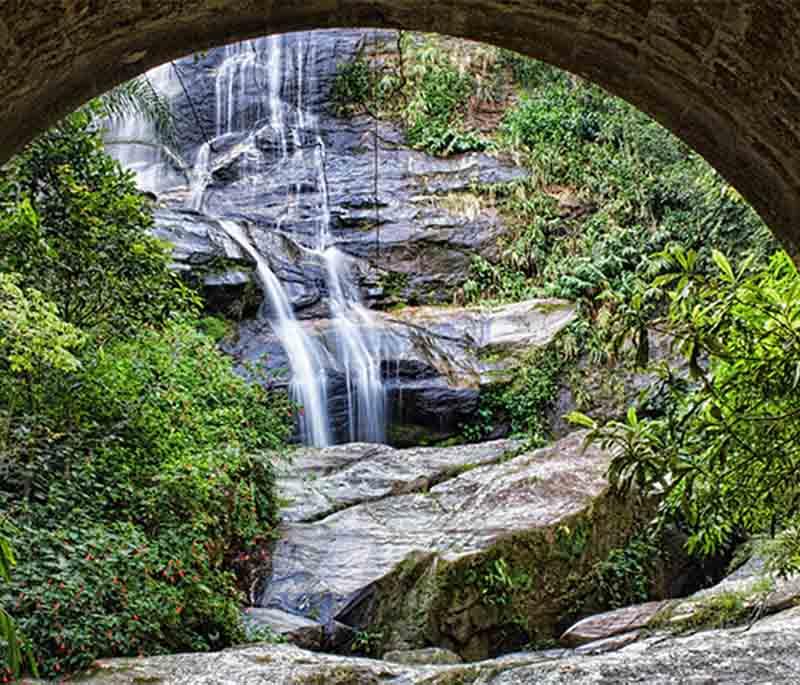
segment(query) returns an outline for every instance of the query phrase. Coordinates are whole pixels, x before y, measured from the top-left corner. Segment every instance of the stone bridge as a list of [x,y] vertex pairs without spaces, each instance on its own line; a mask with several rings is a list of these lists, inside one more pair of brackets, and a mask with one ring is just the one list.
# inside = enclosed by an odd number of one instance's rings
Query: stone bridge
[[800,264],[800,4],[795,0],[4,0],[0,5],[0,161],[5,160],[39,132],[88,99],[160,63],[204,48],[270,33],[345,26],[402,28],[442,33],[496,44],[546,61],[594,81],[659,120],[700,153],[750,201]]

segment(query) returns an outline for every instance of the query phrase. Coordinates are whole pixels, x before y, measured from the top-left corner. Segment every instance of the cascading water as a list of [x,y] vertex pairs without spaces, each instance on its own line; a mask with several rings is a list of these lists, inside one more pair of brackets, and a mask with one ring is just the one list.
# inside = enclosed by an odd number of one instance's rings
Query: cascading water
[[386,394],[382,378],[379,339],[370,339],[367,333],[370,321],[368,310],[362,305],[359,291],[351,277],[350,262],[346,255],[333,246],[330,231],[330,202],[326,171],[326,150],[322,138],[318,136],[316,156],[321,197],[321,202],[317,249],[326,267],[332,314],[338,335],[337,339],[339,352],[337,356],[343,363],[346,377],[350,441],[361,440],[372,442],[385,442]]
[[307,443],[317,446],[328,446],[331,441],[326,404],[327,400],[326,381],[322,350],[314,342],[295,318],[291,305],[281,284],[261,254],[257,251],[241,226],[232,221],[220,220],[220,224],[226,232],[256,263],[258,276],[270,304],[272,328],[287,352],[292,372],[291,389],[293,398],[303,408],[299,418],[300,430]]
[[[317,75],[314,71],[316,52],[313,33],[291,36],[273,36],[228,46],[214,76],[216,115],[213,140],[207,140],[195,150],[194,167],[188,177],[190,188],[185,207],[216,214],[223,229],[256,264],[258,278],[269,305],[261,310],[286,351],[291,369],[291,392],[302,408],[298,423],[303,442],[319,446],[330,445],[334,433],[351,441],[384,442],[386,431],[386,394],[382,378],[380,344],[368,309],[363,306],[353,273],[354,260],[336,248],[331,231],[330,199],[326,173],[326,150],[317,113],[313,111]],[[287,292],[257,245],[254,233],[269,231],[281,235],[289,224],[303,228],[286,235],[301,246],[303,254],[319,264],[325,282],[335,337],[328,343],[330,354],[296,320]],[[241,223],[224,218],[238,215],[214,201],[205,207],[212,186],[215,163],[236,157],[241,182],[252,184],[252,198],[259,197],[259,182],[278,183],[285,175],[284,192],[276,213],[273,207],[265,208],[264,218],[246,232]],[[331,427],[328,381],[332,373],[343,377],[346,394],[347,428]],[[168,65],[160,68],[156,85],[171,75]],[[303,202],[308,193],[316,193],[316,202]],[[158,190],[158,182],[143,184],[148,190]],[[144,139],[148,131],[136,132]]]

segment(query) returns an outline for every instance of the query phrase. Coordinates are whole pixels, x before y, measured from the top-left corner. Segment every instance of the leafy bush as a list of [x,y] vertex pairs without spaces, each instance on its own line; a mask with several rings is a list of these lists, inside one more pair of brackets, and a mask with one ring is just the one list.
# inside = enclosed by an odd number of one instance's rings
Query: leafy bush
[[20,654],[8,640],[11,615],[29,641],[43,677],[59,677],[86,667],[97,657],[224,647],[244,638],[240,617],[241,588],[249,587],[272,533],[276,512],[272,459],[290,433],[291,413],[287,398],[242,380],[214,343],[225,333],[225,323],[209,317],[197,323],[192,317],[197,301],[169,269],[169,249],[150,235],[152,213],[127,174],[103,152],[92,110],[77,113],[39,139],[2,170],[0,189],[0,345],[0,521],[12,524],[17,563],[13,577],[0,584],[0,660],[16,667]]
[[[756,214],[708,165],[673,135],[645,115],[594,86],[530,59],[502,53],[498,64],[511,68],[520,89],[518,102],[505,112],[498,147],[514,149],[532,172],[528,184],[514,184],[512,192],[498,193],[500,208],[511,229],[505,241],[500,267],[507,272],[503,279],[511,288],[493,288],[497,299],[517,300],[521,292],[580,299],[592,304],[603,291],[631,297],[636,279],[650,280],[660,266],[653,256],[675,242],[700,253],[706,265],[713,247],[728,252],[752,252],[762,261],[777,248],[774,240]],[[574,216],[553,201],[566,193],[571,199]],[[525,284],[516,283],[514,272]]]
[[132,176],[104,152],[100,135],[90,114],[78,111],[37,139],[3,169],[0,187],[0,268],[22,274],[22,285],[37,288],[58,306],[59,315],[64,321],[106,336],[116,336],[136,330],[143,324],[164,321],[173,311],[184,310],[196,302],[175,274],[168,269],[171,248],[151,235],[152,215],[146,200],[137,190]]
[[440,156],[486,149],[487,143],[479,134],[465,126],[463,119],[469,99],[475,93],[475,82],[470,74],[461,72],[455,67],[446,51],[439,47],[434,37],[410,39],[407,34],[401,33],[397,45],[396,64],[389,66],[382,57],[368,57],[364,46],[350,62],[339,65],[331,92],[335,110],[341,117],[361,113],[401,120],[405,125],[407,141],[412,147]]
[[527,354],[514,369],[514,381],[482,394],[473,422],[462,428],[462,434],[467,441],[476,442],[483,440],[494,431],[498,424],[508,424],[512,435],[526,439],[534,446],[540,446],[546,443],[548,436],[547,412],[554,400],[559,386],[558,379],[564,367],[566,358],[557,344],[543,350],[536,349]]
[[374,76],[368,62],[360,52],[352,61],[338,65],[330,96],[337,115],[347,117],[361,112],[373,106],[374,90]]
[[276,506],[270,457],[257,455],[261,449],[278,450],[288,434],[290,412],[286,401],[234,375],[231,362],[187,320],[170,324],[163,332],[145,331],[135,338],[95,350],[85,358],[73,407],[71,432],[59,439],[70,444],[72,458],[65,473],[51,473],[34,500],[20,500],[17,492],[7,492],[9,510],[19,530],[17,572],[2,597],[33,644],[42,674],[50,677],[84,668],[96,657],[224,647],[244,638],[240,618],[241,598],[234,569],[246,573],[249,558],[263,553],[275,522]]
[[406,135],[410,145],[434,155],[445,156],[451,154],[485,149],[485,142],[475,133],[465,129],[459,116],[474,88],[474,83],[469,75],[459,73],[449,62],[445,56],[438,53],[431,53],[414,84],[414,90],[405,114],[407,125]]
[[[687,362],[692,383],[678,377],[663,363],[657,366],[670,395],[662,416],[644,419],[629,409],[627,420],[599,426],[585,416],[575,415],[574,420],[592,430],[589,438],[619,450],[608,475],[623,491],[632,485],[665,494],[663,517],[679,517],[691,527],[690,549],[709,555],[749,535],[794,530],[800,510],[800,451],[797,438],[800,433],[800,415],[797,411],[797,389],[800,376],[800,277],[786,253],[775,254],[768,267],[752,272],[752,260],[745,261],[736,268],[719,252],[713,253],[714,270],[703,267],[696,252],[673,249],[662,256],[671,269],[654,280],[653,288],[670,286],[668,311],[657,324],[669,331]],[[800,550],[790,551],[794,537],[786,533],[780,546],[783,566],[791,568],[800,558]]]

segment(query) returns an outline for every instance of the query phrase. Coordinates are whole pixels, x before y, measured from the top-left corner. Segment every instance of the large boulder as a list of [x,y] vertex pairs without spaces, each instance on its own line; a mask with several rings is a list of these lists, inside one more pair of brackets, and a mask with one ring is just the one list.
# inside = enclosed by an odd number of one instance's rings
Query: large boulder
[[[335,476],[321,475],[318,488],[292,487],[291,521],[284,524],[272,557],[272,571],[260,604],[310,618],[323,624],[338,622],[373,635],[378,651],[441,646],[473,660],[511,650],[532,640],[552,639],[575,610],[575,601],[596,562],[627,541],[649,509],[612,496],[604,476],[611,455],[596,448],[583,449],[583,433],[576,433],[547,448],[531,451],[494,464],[512,444],[496,443],[485,446],[413,453],[398,452],[388,460],[378,451],[376,467],[362,449],[344,466],[348,483],[363,483],[364,502],[355,503]],[[420,473],[442,474],[443,463],[450,461],[450,475],[431,487],[431,478]],[[341,455],[322,457],[341,463]],[[390,494],[394,486],[402,494]]]

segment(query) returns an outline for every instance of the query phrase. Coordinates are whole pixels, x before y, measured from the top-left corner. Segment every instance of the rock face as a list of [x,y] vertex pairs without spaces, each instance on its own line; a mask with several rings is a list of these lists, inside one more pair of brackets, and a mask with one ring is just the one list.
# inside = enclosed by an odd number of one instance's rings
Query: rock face
[[740,629],[706,631],[680,637],[659,634],[611,653],[595,656],[562,650],[543,652],[519,653],[499,659],[468,665],[411,665],[310,653],[296,647],[261,645],[209,654],[195,654],[102,661],[94,673],[80,680],[88,685],[131,685],[135,683],[156,682],[171,685],[266,683],[301,685],[375,685],[382,683],[421,685],[576,685],[648,683],[654,685],[685,685],[689,683],[724,683],[728,685],[751,685],[755,683],[795,685],[800,668],[800,610],[793,609],[757,622],[748,632]]
[[[574,305],[562,300],[531,300],[515,304],[483,309],[451,307],[408,307],[392,313],[375,313],[365,337],[375,341],[382,360],[382,372],[391,408],[389,442],[399,447],[437,442],[458,434],[473,417],[482,391],[509,380],[522,353],[549,344],[576,317]],[[288,357],[267,322],[251,321],[240,325],[238,339],[222,346],[239,362],[257,363],[272,373],[274,384],[281,385],[287,382]],[[346,426],[345,376],[335,362],[339,331],[328,318],[305,322],[306,328],[328,353],[330,368],[328,388],[333,426]],[[347,439],[345,434],[339,434],[339,440]]]
[[582,451],[583,433],[576,433],[547,448],[513,456],[519,445],[506,441],[448,449],[399,451],[363,446],[348,454],[346,447],[323,449],[316,465],[308,465],[312,452],[301,452],[294,482],[284,476],[282,486],[292,499],[272,560],[272,571],[260,605],[310,618],[324,625],[335,622],[375,635],[374,652],[438,645],[472,660],[507,651],[535,639],[554,638],[561,622],[574,611],[575,595],[593,564],[615,547],[622,546],[647,510],[611,497],[604,476],[611,455],[594,448]]
[[[199,224],[189,231],[198,236],[209,223],[202,214],[250,223],[257,242],[271,243],[267,254],[274,272],[293,290],[300,317],[316,316],[313,306],[326,296],[318,268],[304,259],[301,246],[314,244],[321,207],[329,213],[332,244],[357,260],[364,299],[384,307],[401,300],[412,304],[450,302],[453,290],[466,279],[473,255],[496,256],[496,240],[505,228],[494,210],[469,192],[474,185],[507,182],[524,178],[527,173],[509,161],[480,153],[438,159],[406,147],[401,129],[383,121],[377,128],[370,117],[336,118],[330,94],[339,65],[350,60],[365,41],[384,41],[390,50],[396,41],[396,33],[337,30],[277,37],[230,48],[212,50],[194,58],[181,60],[156,81],[168,94],[178,120],[176,154],[159,156],[139,179],[152,183],[166,212],[157,213],[157,223],[164,236],[176,229],[180,264],[194,266],[208,254],[203,240],[183,241],[186,224]],[[324,150],[324,184],[319,177],[320,149]],[[287,249],[272,249],[282,238]],[[110,148],[125,157],[118,144]],[[127,140],[121,133],[109,140]],[[295,96],[302,80],[302,97]],[[208,153],[200,166],[200,152]]]
[[[270,37],[217,49],[155,70],[148,78],[169,100],[178,120],[175,140],[169,149],[158,144],[152,130],[142,120],[116,124],[106,140],[110,150],[136,171],[140,186],[156,194],[156,234],[174,245],[175,268],[202,291],[209,310],[242,322],[236,341],[226,347],[234,356],[278,371],[288,368],[288,356],[267,322],[276,320],[275,305],[259,291],[266,286],[254,271],[253,253],[232,242],[224,228],[234,222],[277,278],[293,312],[321,342],[312,355],[329,390],[321,403],[332,435],[318,436],[315,444],[371,439],[406,445],[435,442],[456,436],[477,408],[480,388],[511,365],[504,362],[496,369],[479,357],[513,354],[522,345],[546,344],[574,315],[566,303],[535,302],[484,313],[455,308],[440,312],[412,307],[389,317],[361,316],[362,307],[387,310],[410,304],[447,304],[470,274],[470,262],[478,255],[492,260],[505,227],[489,201],[471,192],[475,185],[511,182],[527,174],[509,160],[478,153],[439,158],[408,148],[399,126],[365,117],[337,118],[331,94],[338,68],[358,54],[367,39],[374,50],[396,50],[397,33],[338,30]],[[367,433],[356,426],[358,391],[382,373],[386,387],[390,429]],[[376,392],[360,404],[383,407],[383,395]],[[273,384],[288,385],[288,372]],[[355,330],[364,338],[352,345]],[[376,347],[381,369],[373,360]]]
[[639,638],[641,629],[667,629],[678,632],[741,623],[757,615],[773,614],[797,605],[800,600],[800,576],[796,575],[784,578],[776,578],[767,573],[762,559],[754,557],[714,586],[699,591],[683,599],[640,604],[588,617],[569,628],[561,637],[562,643],[572,646],[583,645],[590,648],[617,636],[624,641],[631,642]]

